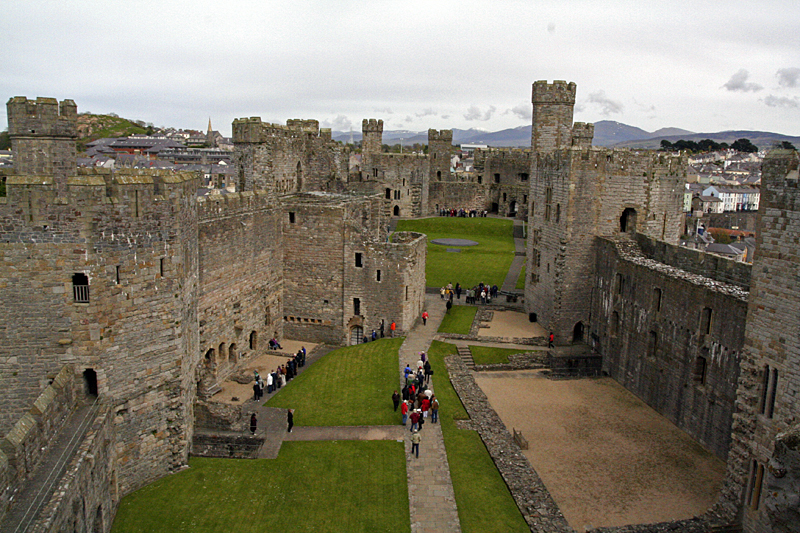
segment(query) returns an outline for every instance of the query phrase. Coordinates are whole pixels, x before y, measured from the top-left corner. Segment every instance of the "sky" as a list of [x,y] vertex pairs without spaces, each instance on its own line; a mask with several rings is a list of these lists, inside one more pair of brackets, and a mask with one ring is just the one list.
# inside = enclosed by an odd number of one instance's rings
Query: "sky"
[[[573,0],[473,1],[295,0],[291,1],[5,0],[0,9],[0,98],[43,96],[75,100],[79,112],[108,113],[161,126],[205,130],[210,118],[215,129],[229,136],[233,119],[256,116],[267,122],[285,123],[290,118],[318,119],[322,127],[359,132],[362,118],[383,118],[384,130],[479,129],[494,131],[531,124],[531,84],[538,80],[566,80],[578,84],[574,121],[613,120],[651,131],[670,126],[692,131],[757,130],[800,136],[800,14],[796,0],[725,1]],[[0,110],[0,130],[7,127],[5,105]]]

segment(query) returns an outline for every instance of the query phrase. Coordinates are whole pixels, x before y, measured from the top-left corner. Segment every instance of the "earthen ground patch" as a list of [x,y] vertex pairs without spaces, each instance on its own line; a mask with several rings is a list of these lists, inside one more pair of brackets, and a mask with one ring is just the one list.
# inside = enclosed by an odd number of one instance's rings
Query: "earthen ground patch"
[[539,371],[476,373],[476,381],[509,430],[516,428],[529,441],[529,449],[522,451],[542,479],[572,527],[581,532],[586,526],[607,527],[684,519],[703,513],[714,503],[724,476],[725,464],[695,442],[690,437],[610,378],[570,380],[549,380]]

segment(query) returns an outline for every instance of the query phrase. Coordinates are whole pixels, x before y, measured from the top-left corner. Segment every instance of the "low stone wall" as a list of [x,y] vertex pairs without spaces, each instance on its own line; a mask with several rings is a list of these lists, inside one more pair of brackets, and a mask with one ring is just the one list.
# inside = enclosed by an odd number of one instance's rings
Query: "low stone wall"
[[464,364],[458,357],[450,356],[445,361],[451,382],[470,416],[470,422],[458,426],[467,429],[473,429],[478,432],[532,532],[539,533],[573,533],[572,529],[567,523],[552,497],[496,413]]
[[75,375],[72,365],[65,365],[50,385],[38,397],[31,408],[14,426],[0,443],[0,449],[6,456],[13,480],[20,482],[26,479],[37,463],[50,440],[76,405]]
[[266,440],[262,437],[256,437],[248,435],[227,435],[195,433],[193,438],[191,454],[194,456],[224,458],[256,458],[259,450]]
[[38,519],[28,531],[32,533],[54,533],[66,531],[85,532],[106,532],[110,531],[119,500],[115,469],[115,441],[112,406],[108,405],[101,405],[91,426],[57,486],[52,497],[43,509]]
[[509,363],[475,365],[474,371],[507,371],[545,368],[547,365],[547,353],[540,351],[534,351],[530,352],[524,352],[508,355]]
[[195,404],[194,408],[195,420],[195,427],[198,429],[208,429],[222,431],[243,431],[245,427],[245,422],[242,411],[242,406],[223,403],[219,402],[205,401],[198,400]]

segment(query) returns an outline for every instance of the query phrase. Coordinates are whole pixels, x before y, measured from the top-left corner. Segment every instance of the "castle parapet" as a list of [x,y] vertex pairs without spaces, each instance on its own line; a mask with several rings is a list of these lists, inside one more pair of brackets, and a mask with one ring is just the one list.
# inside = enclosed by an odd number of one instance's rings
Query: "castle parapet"
[[7,110],[10,136],[23,136],[46,137],[51,136],[77,138],[77,107],[74,101],[66,99],[59,103],[55,98],[49,98],[39,97],[34,101],[21,96],[10,98],[7,104]]
[[555,104],[574,105],[576,98],[576,85],[573,81],[568,83],[563,80],[554,80],[551,85],[545,80],[540,80],[533,83],[532,90],[532,104]]
[[452,143],[453,134],[452,130],[444,130],[428,129],[428,142],[441,142]]
[[577,122],[573,124],[572,135],[572,145],[579,148],[588,148],[592,146],[594,130],[594,123],[587,123]]

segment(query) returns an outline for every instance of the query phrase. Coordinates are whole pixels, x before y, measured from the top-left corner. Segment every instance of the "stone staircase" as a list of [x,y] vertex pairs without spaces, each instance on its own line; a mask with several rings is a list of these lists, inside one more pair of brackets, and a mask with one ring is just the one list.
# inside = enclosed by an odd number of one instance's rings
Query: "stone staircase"
[[468,346],[458,346],[458,356],[468,369],[472,370],[475,366],[475,364],[471,351]]

